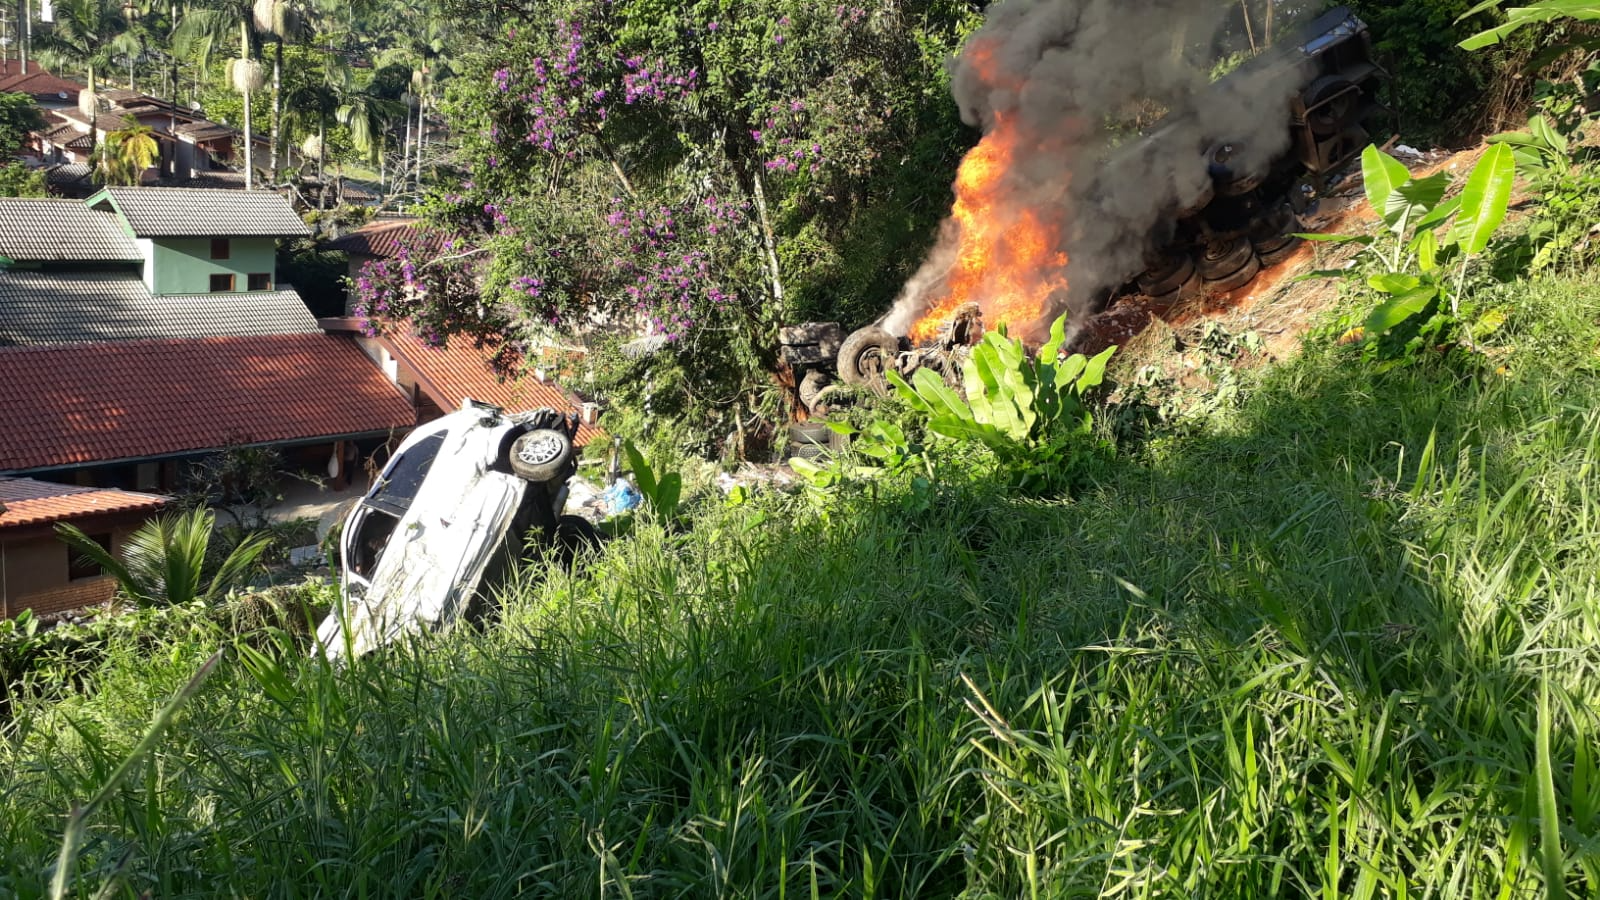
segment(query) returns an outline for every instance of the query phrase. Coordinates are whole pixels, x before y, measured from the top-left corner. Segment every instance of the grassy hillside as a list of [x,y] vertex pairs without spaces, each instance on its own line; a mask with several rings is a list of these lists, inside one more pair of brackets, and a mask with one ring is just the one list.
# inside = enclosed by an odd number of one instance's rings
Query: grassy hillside
[[143,734],[153,713],[219,645],[225,660],[149,756],[90,821],[73,891],[88,897],[109,879],[156,896],[752,896],[994,897],[1547,896],[1600,894],[1600,772],[1596,768],[1600,454],[1600,292],[1572,278],[1499,287],[1513,311],[1488,364],[1450,365],[1435,359],[1380,375],[1325,341],[1279,367],[1242,375],[1239,395],[1124,451],[1093,487],[1069,502],[1014,499],[978,465],[947,483],[899,482],[703,504],[684,531],[644,527],[572,576],[530,577],[508,597],[503,624],[481,633],[464,629],[334,672],[303,657],[303,637],[182,611],[137,616],[110,637],[108,651],[58,663],[41,697],[17,704],[0,748],[0,895],[46,890],[69,806],[92,795]]

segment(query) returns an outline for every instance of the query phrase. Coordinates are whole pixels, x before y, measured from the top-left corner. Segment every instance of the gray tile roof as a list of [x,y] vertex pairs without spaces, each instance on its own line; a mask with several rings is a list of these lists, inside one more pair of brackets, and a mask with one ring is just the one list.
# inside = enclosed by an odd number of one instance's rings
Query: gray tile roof
[[291,290],[152,296],[138,275],[111,272],[63,273],[12,270],[0,273],[0,346],[11,346],[172,338],[191,338],[320,333],[321,329],[297,293]]
[[283,197],[269,191],[240,191],[223,189],[147,187],[109,187],[104,191],[138,237],[281,237],[310,235],[310,231]]
[[0,255],[16,262],[75,261],[142,261],[142,256],[132,237],[127,234],[113,214],[92,209],[80,201],[61,199],[0,198]]

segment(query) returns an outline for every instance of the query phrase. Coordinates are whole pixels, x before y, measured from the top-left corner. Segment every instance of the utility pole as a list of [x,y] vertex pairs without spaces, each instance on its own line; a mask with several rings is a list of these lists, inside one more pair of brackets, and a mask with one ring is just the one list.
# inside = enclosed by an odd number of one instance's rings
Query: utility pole
[[22,21],[22,38],[20,42],[20,68],[22,74],[28,74],[28,55],[31,45],[31,21],[32,17],[31,0],[23,0],[22,5],[23,12]]

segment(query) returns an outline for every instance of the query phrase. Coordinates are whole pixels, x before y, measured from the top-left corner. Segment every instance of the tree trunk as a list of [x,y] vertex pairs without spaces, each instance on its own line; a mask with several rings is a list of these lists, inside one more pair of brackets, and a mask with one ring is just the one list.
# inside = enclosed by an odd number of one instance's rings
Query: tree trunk
[[1258,49],[1251,20],[1248,0],[1240,0],[1241,11],[1243,15],[1244,24],[1252,53],[1256,53]]
[[88,157],[92,173],[95,169],[97,156],[99,151],[98,130],[98,100],[95,95],[97,84],[95,68],[91,65],[88,69],[87,85],[89,94],[94,100],[88,112],[89,123],[90,127],[89,133],[91,141]]
[[319,113],[318,128],[318,145],[317,178],[319,186],[318,205],[319,210],[326,209],[325,200],[327,192],[327,184],[325,172],[326,130],[327,112],[323,111]]
[[769,268],[773,298],[781,316],[784,312],[784,291],[781,279],[781,272],[775,252],[775,242],[764,194],[763,184],[759,171],[751,175],[753,191],[765,253],[765,260]]
[[[243,110],[245,190],[253,190],[253,148],[251,86],[249,78],[240,76],[239,80],[243,89]],[[251,60],[250,25],[249,20],[241,21],[241,59],[247,61]]]
[[280,142],[283,138],[280,132],[282,113],[281,71],[283,52],[283,43],[281,39],[275,42],[272,81],[272,104],[270,130],[270,159],[269,168],[273,185],[280,184],[282,180],[281,175]]

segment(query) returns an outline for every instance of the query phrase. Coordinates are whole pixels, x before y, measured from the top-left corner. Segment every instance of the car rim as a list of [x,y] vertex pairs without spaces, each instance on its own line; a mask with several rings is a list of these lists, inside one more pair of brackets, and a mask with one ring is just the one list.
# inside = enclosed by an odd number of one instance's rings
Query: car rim
[[560,455],[563,449],[561,440],[554,434],[536,435],[524,443],[518,453],[518,457],[521,461],[530,465],[542,465],[556,460]]

